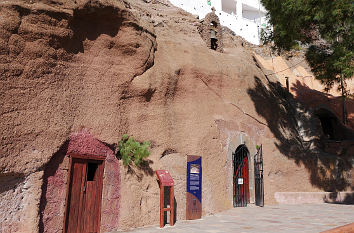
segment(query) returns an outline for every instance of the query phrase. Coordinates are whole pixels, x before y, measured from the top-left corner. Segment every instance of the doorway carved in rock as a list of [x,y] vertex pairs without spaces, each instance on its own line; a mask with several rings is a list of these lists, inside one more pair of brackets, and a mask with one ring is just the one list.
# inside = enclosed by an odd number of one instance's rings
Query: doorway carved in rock
[[91,158],[87,156],[84,158],[76,157],[75,155],[70,158],[70,167],[67,194],[67,205],[65,217],[65,233],[76,233],[100,232],[100,219],[101,213],[102,191],[103,184],[104,160]]

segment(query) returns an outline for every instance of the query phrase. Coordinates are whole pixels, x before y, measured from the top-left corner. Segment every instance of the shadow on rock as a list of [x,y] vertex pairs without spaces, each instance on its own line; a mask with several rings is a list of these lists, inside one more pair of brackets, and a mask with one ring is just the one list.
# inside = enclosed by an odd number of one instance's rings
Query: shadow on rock
[[144,175],[153,176],[154,174],[154,170],[152,169],[150,165],[153,164],[153,161],[149,159],[147,160],[143,160],[139,166],[135,166],[127,165],[127,173],[136,176],[139,182],[142,181]]
[[[354,100],[348,97],[345,102],[346,104],[347,118],[347,125],[342,124],[343,118],[343,102],[342,97],[338,96],[333,96],[310,88],[305,84],[301,83],[300,81],[296,81],[291,88],[291,90],[294,94],[297,101],[304,103],[310,107],[313,107],[321,115],[328,115],[325,117],[333,119],[333,124],[338,128],[338,132],[337,136],[339,140],[354,140],[354,122],[352,119],[351,114],[354,113]],[[323,111],[327,111],[327,114],[324,114]]]
[[270,82],[266,87],[258,77],[254,77],[255,81],[255,87],[248,90],[248,93],[254,103],[257,113],[265,119],[270,129],[277,141],[275,145],[281,153],[289,159],[294,160],[297,165],[302,165],[307,169],[310,174],[310,181],[312,185],[330,192],[343,191],[350,187],[348,180],[348,174],[352,168],[351,157],[340,157],[323,151],[324,146],[322,141],[323,133],[321,130],[321,122],[314,113],[310,111],[303,105],[294,99],[293,96],[284,89],[279,82],[276,83]]
[[[47,195],[51,195],[48,193],[49,179],[54,176],[56,172],[57,172],[60,165],[63,161],[67,152],[69,142],[67,139],[61,146],[58,151],[54,154],[53,155],[49,161],[44,167],[43,181],[41,189],[41,196],[39,208],[40,217],[39,226],[39,232],[44,232],[46,231],[45,226],[48,216],[47,215],[46,217],[44,212],[47,206],[49,200],[48,199]],[[62,185],[64,185],[65,186],[64,182]],[[53,192],[53,190],[50,191]]]
[[350,205],[354,204],[354,193],[349,193],[331,192],[328,197],[326,196],[324,197],[324,201],[325,203],[334,204],[341,204]]
[[66,40],[63,44],[67,52],[71,52],[76,54],[84,52],[84,41],[87,40],[93,41],[97,39],[100,35],[105,34],[111,37],[113,37],[117,35],[120,28],[124,19],[122,16],[122,11],[112,6],[104,6],[98,2],[94,4],[88,4],[82,8],[76,9],[74,11],[73,17],[70,22],[69,26],[73,31],[73,37]]

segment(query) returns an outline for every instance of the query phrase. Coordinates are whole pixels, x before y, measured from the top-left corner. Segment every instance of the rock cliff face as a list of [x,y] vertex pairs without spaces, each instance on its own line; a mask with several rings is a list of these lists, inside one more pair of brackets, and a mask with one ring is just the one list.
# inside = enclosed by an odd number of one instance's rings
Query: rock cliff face
[[[117,228],[123,229],[151,224],[157,224],[159,220],[159,188],[153,173],[157,169],[168,169],[174,178],[177,209],[177,220],[185,219],[186,155],[200,155],[203,159],[203,215],[218,212],[232,207],[232,154],[239,145],[246,144],[252,159],[256,151],[256,145],[263,144],[265,195],[265,204],[274,204],[274,192],[285,191],[330,191],[345,190],[353,186],[353,179],[348,175],[352,168],[350,158],[341,159],[321,152],[317,144],[321,135],[320,122],[306,108],[291,100],[280,86],[265,77],[262,68],[251,54],[237,42],[224,44],[224,54],[208,49],[198,32],[199,20],[163,1],[116,1],[110,0],[90,1],[4,1],[0,3],[0,130],[1,134],[0,165],[0,231],[11,232],[32,232],[39,231],[52,232],[53,228],[43,227],[48,219],[64,216],[65,203],[61,202],[54,209],[58,209],[57,214],[49,202],[43,202],[43,196],[52,198],[66,193],[45,193],[48,182],[58,183],[67,181],[68,160],[65,156],[67,143],[71,135],[84,129],[89,131],[92,136],[107,145],[114,146],[125,132],[141,141],[148,140],[152,143],[148,166],[143,169],[124,167],[120,161],[120,208]],[[250,180],[251,203],[254,201],[254,183]],[[253,178],[253,163],[250,159],[250,177]],[[62,230],[62,221],[51,223]],[[304,125],[309,125],[306,132],[300,129]],[[344,165],[338,170],[338,163]]]

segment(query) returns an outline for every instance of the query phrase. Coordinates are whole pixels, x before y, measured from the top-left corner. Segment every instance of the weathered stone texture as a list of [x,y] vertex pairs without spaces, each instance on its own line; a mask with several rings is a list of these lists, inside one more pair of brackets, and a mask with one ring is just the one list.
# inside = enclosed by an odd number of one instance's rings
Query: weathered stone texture
[[111,231],[119,227],[120,193],[120,165],[112,150],[101,142],[94,138],[86,131],[82,131],[71,135],[70,140],[62,146],[60,150],[55,154],[46,166],[43,178],[42,193],[40,205],[40,215],[39,232],[59,232],[63,231],[63,226],[66,208],[66,197],[69,167],[69,157],[71,154],[103,156],[105,165],[104,171],[101,216],[101,232]]
[[206,43],[208,48],[211,48],[210,28],[211,24],[215,23],[216,24],[216,28],[217,34],[216,32],[217,43],[217,47],[216,51],[221,52],[223,52],[223,33],[218,16],[213,12],[210,13],[209,12],[201,22],[201,24],[198,29],[199,29],[199,32],[202,38],[205,42]]
[[[336,190],[346,190],[352,187],[353,178],[343,178],[337,183],[336,177],[349,172],[352,167],[346,166],[343,171],[335,169],[336,161],[342,160],[349,164],[346,157],[328,156],[319,149],[306,147],[323,134],[319,128],[311,128],[309,132],[301,129],[299,122],[318,125],[306,111],[297,112],[274,77],[266,78],[261,67],[256,64],[253,56],[244,47],[223,48],[222,43],[218,48],[225,53],[218,53],[207,48],[203,40],[198,31],[199,21],[187,13],[166,4],[132,1],[128,4],[117,0],[67,1],[58,0],[46,1],[18,1],[0,2],[0,50],[0,131],[1,139],[0,150],[1,230],[5,229],[14,232],[61,231],[65,209],[65,186],[67,181],[68,165],[67,152],[87,149],[87,153],[100,153],[101,143],[113,148],[125,133],[133,136],[138,141],[150,140],[151,144],[151,153],[145,168],[125,167],[107,148],[101,222],[103,230],[124,229],[159,223],[159,189],[153,170],[168,168],[176,182],[175,195],[177,206],[177,221],[185,218],[186,155],[199,155],[203,157],[203,216],[232,208],[232,154],[239,145],[246,144],[253,158],[257,145],[263,144],[264,161],[265,205],[275,204],[274,193],[282,191],[302,192],[329,191],[336,185]],[[74,147],[70,147],[71,136],[76,134],[86,127],[94,139],[91,150],[73,139]],[[209,21],[218,20],[215,15],[210,15]],[[162,22],[159,27],[155,22]],[[211,32],[203,29],[205,34]]]
[[17,232],[36,232],[39,221],[39,202],[41,190],[37,188],[41,186],[41,180],[42,172],[37,172],[25,177],[21,174],[10,174],[6,176],[2,175],[0,177],[0,199],[1,197],[0,205],[1,209],[0,214],[1,223],[0,224],[0,231],[12,233]]

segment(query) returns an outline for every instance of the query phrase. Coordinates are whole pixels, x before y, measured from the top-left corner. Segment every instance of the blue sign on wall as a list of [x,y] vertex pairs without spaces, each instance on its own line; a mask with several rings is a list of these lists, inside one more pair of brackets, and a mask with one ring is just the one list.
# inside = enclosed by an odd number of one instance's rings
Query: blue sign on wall
[[201,218],[202,206],[202,167],[201,158],[200,156],[196,156],[188,155],[187,162],[187,197],[186,195],[187,202],[186,211],[187,219],[196,219]]

